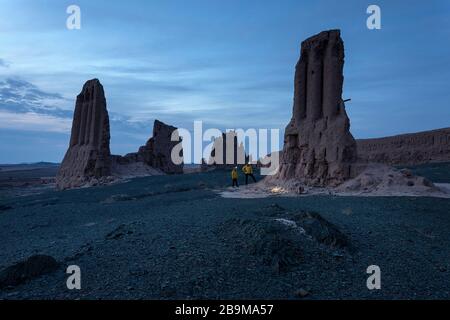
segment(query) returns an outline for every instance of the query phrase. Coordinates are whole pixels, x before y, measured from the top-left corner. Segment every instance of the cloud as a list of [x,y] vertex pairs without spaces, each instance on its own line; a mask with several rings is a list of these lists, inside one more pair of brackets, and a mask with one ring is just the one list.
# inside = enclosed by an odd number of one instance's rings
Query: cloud
[[61,118],[48,115],[33,113],[34,112],[21,113],[17,113],[5,111],[0,111],[0,128],[5,129],[12,129],[17,130],[30,131],[68,133],[71,127],[71,120],[66,118]]
[[5,61],[5,60],[0,58],[0,67],[9,68],[10,64]]
[[0,82],[0,110],[14,112],[25,113],[29,112],[54,116],[61,117],[71,117],[72,112],[66,109],[69,102],[60,95],[55,93],[48,93],[41,90],[34,85],[24,80],[8,78]]
[[[30,82],[20,79],[9,78],[4,80],[0,80],[0,129],[20,131],[33,131],[69,134],[72,122],[74,101],[66,99],[57,93],[50,93],[42,90]],[[142,119],[142,121],[133,121],[129,116],[113,112],[109,112],[111,125],[114,132],[121,136],[125,136],[144,137],[141,142],[145,142],[151,132],[152,123],[146,119]]]

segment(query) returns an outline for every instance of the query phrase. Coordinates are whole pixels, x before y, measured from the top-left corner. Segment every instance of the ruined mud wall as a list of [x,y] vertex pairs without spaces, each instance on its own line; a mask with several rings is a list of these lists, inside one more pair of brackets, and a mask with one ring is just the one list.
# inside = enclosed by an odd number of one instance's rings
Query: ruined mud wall
[[357,140],[357,146],[358,158],[364,161],[376,162],[394,165],[413,165],[434,162],[443,162],[450,161],[450,128],[445,128],[436,130],[407,134],[398,135],[389,137],[370,139],[363,139]]
[[[177,135],[179,141],[171,141],[172,135],[177,128],[166,124],[158,120],[155,120],[153,128],[153,136],[149,139],[145,145],[139,148],[138,152],[126,154],[124,157],[120,156],[114,156],[114,164],[127,164],[141,162],[156,169],[158,169],[167,174],[176,174],[183,173],[183,164],[177,164],[173,163],[171,156],[172,149],[180,143],[182,138]],[[180,155],[182,158],[183,154],[181,149]]]

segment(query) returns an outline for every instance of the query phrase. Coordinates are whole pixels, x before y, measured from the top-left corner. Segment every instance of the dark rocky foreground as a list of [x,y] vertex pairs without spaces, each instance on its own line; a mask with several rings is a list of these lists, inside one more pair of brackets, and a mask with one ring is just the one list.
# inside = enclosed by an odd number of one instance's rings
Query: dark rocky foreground
[[[27,270],[29,276],[0,289],[0,299],[155,299],[197,298],[248,299],[252,298],[297,299],[373,298],[378,299],[450,299],[450,199],[403,197],[373,197],[369,198],[318,196],[290,198],[274,197],[262,199],[226,199],[219,197],[215,191],[228,185],[229,172],[215,171],[209,173],[141,178],[119,185],[56,192],[46,191],[39,195],[0,197],[0,282],[6,271]],[[367,267],[374,264],[379,265],[382,273],[382,288],[376,292],[366,289]],[[65,267],[76,264],[81,268],[82,290],[67,290]],[[57,265],[47,258],[51,267],[16,265],[34,255],[43,255],[55,258]]]

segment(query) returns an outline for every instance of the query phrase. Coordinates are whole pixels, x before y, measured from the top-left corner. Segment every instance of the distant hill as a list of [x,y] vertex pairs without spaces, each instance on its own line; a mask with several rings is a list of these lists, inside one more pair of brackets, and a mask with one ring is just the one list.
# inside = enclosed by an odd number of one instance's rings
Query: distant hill
[[9,164],[0,164],[0,171],[4,172],[9,171],[15,171],[32,170],[46,168],[50,168],[57,167],[61,164],[57,163],[47,162],[37,162],[35,163],[29,163]]

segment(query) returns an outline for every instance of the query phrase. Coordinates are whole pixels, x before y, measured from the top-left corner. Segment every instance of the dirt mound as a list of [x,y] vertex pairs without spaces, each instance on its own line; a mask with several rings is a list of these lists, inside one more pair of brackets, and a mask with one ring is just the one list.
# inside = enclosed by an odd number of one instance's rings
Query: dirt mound
[[280,214],[280,207],[273,206],[275,212],[264,217],[259,217],[255,219],[231,219],[222,224],[218,230],[218,234],[231,245],[235,246],[236,250],[255,257],[263,264],[271,267],[276,273],[285,272],[301,265],[304,259],[304,252],[308,251],[308,257],[311,250],[327,251],[331,254],[336,250],[350,248],[350,243],[346,236],[335,226],[316,213],[304,212]]
[[272,267],[275,272],[283,272],[288,271],[291,267],[300,266],[302,259],[302,246],[301,244],[304,240],[299,231],[274,220],[265,219],[263,220],[233,219],[224,223],[219,230],[220,234],[229,241],[234,242],[238,250],[254,256],[258,257],[262,264]]
[[344,183],[335,189],[338,194],[357,195],[388,196],[440,196],[444,197],[447,195],[445,191],[436,186],[426,178],[413,175],[411,171],[407,169],[399,170],[393,168],[386,165],[378,164],[370,164],[356,177]]
[[284,181],[279,179],[275,176],[270,176],[254,185],[248,187],[245,191],[237,190],[230,195],[225,192],[220,193],[222,197],[247,198],[253,193],[259,197],[280,196],[330,195],[345,196],[398,196],[427,197],[450,198],[450,187],[446,184],[434,183],[424,177],[418,176],[408,169],[399,169],[391,167],[387,165],[374,163],[364,164],[361,163],[353,165],[360,173],[355,177],[343,183],[336,187],[313,187],[307,186],[294,179]]
[[315,240],[320,243],[328,246],[332,248],[340,248],[342,249],[350,247],[350,243],[347,237],[334,225],[326,220],[321,216],[317,213],[313,212],[301,212],[292,215],[292,220],[299,226],[304,229],[306,234],[313,238]]

